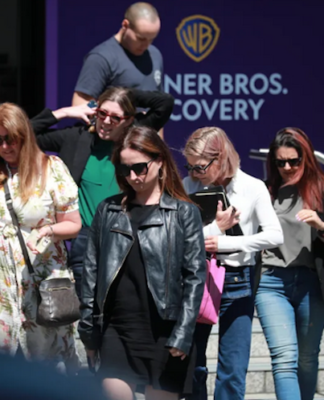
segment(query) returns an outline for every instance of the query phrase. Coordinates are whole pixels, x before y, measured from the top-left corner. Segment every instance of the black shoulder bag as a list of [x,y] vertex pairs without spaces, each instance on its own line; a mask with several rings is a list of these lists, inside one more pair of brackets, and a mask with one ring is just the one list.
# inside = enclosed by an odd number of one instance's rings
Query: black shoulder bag
[[12,219],[13,224],[15,227],[23,255],[30,274],[35,284],[35,289],[38,302],[38,306],[36,318],[36,324],[47,327],[58,327],[71,324],[80,318],[80,313],[79,309],[80,305],[75,289],[75,285],[70,278],[56,278],[40,281],[38,284],[35,280],[35,272],[30,260],[25,242],[19,226],[19,223],[12,204],[12,201],[7,181],[4,185],[6,203]]

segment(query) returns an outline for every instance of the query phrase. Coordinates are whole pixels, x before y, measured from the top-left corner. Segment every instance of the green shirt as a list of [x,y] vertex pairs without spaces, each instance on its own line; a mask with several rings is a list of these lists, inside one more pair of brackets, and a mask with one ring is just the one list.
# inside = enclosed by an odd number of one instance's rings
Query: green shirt
[[108,197],[118,194],[120,191],[115,176],[115,168],[111,161],[111,157],[114,144],[112,141],[105,141],[97,138],[95,144],[92,149],[91,154],[88,160],[84,171],[82,175],[79,190],[79,209],[82,221],[82,226],[90,227],[97,207],[101,201]]

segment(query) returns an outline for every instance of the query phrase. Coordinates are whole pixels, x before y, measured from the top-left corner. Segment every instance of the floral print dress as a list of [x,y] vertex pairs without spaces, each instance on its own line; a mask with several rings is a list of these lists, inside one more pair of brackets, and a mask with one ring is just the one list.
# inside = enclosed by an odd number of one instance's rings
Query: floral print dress
[[[0,351],[15,354],[19,346],[27,359],[45,360],[57,362],[64,361],[69,370],[78,369],[79,362],[74,340],[74,326],[70,325],[57,328],[47,328],[36,324],[37,301],[34,286],[34,282],[30,275],[22,253],[18,237],[15,232],[10,214],[5,202],[4,188],[0,187]],[[8,185],[13,202],[13,206],[19,221],[21,230],[25,241],[30,234],[32,229],[56,223],[56,213],[67,213],[78,210],[78,189],[65,165],[58,157],[50,156],[48,164],[46,186],[44,192],[40,195],[40,183],[35,189],[34,195],[30,197],[27,203],[22,203],[18,193],[19,178],[18,173],[13,176],[9,173]],[[36,281],[58,277],[66,277],[70,275],[67,266],[67,254],[63,240],[52,244],[43,254],[34,255],[27,246],[30,259],[34,269]]]

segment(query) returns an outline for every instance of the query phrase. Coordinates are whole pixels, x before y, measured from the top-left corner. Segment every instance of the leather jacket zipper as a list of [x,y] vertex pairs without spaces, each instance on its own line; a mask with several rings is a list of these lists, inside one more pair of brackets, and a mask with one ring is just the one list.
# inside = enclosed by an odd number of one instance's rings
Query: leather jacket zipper
[[[116,278],[122,266],[123,266],[124,262],[130,251],[132,246],[130,246],[123,259],[121,264],[117,270],[113,278],[106,291],[106,292],[102,305],[102,310],[104,310],[104,305],[106,301],[108,294],[110,288],[112,284]],[[124,234],[125,234],[131,237],[133,241],[132,244],[134,243],[134,236],[129,234],[129,232],[119,231],[120,230],[115,230],[113,231],[118,232]],[[102,327],[103,329],[103,326]]]
[[167,274],[166,287],[165,310],[165,318],[167,314],[167,307],[168,291],[169,285],[170,267],[170,248],[171,244],[170,235],[170,218],[171,220],[170,210],[169,213],[167,215],[167,231],[168,245],[168,249],[167,268]]

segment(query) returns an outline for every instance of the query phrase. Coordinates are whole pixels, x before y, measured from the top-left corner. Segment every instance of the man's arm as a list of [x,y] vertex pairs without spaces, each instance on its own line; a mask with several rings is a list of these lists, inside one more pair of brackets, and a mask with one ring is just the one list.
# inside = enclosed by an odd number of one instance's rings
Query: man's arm
[[144,91],[137,89],[133,89],[133,93],[136,107],[149,109],[146,114],[140,113],[136,115],[136,125],[142,125],[151,127],[158,131],[166,124],[169,119],[172,112],[174,103],[174,99],[172,95],[165,93],[157,91]]
[[101,93],[105,90],[109,83],[111,74],[109,65],[107,61],[104,57],[99,54],[94,53],[89,55],[85,60],[76,85],[72,101],[72,106],[88,103],[92,99],[98,99]]
[[84,104],[88,104],[88,102],[94,99],[92,96],[79,92],[74,92],[72,100],[72,106],[76,106]]

